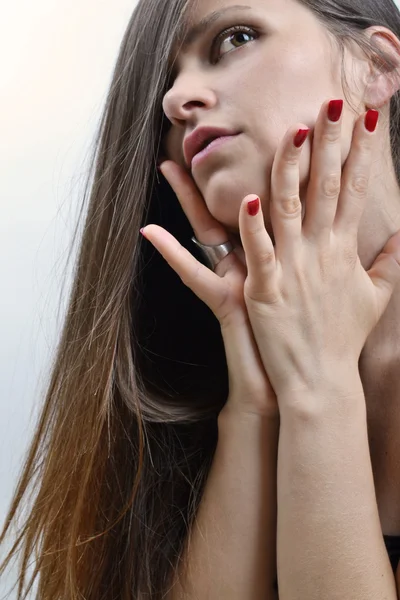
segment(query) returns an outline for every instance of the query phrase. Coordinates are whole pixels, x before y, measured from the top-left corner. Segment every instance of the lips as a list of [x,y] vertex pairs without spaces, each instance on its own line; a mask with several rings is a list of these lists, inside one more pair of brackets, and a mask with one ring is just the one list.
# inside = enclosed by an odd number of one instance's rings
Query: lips
[[213,127],[202,127],[196,129],[188,136],[184,140],[183,149],[186,165],[190,168],[194,156],[204,148],[212,141],[217,138],[225,136],[230,136],[238,134],[238,131],[230,130],[225,128]]

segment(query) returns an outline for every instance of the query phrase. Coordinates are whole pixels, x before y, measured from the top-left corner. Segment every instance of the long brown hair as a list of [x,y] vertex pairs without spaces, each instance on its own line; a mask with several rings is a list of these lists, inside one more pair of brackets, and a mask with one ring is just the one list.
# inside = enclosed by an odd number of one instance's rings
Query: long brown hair
[[[184,19],[190,0],[139,0],[121,46],[94,149],[89,175],[71,248],[80,242],[66,318],[53,362],[41,413],[1,534],[0,544],[20,518],[15,541],[0,568],[0,575],[19,552],[18,600],[26,598],[35,583],[39,600],[135,600],[164,598],[178,567],[213,458],[217,440],[217,416],[228,396],[228,379],[224,348],[218,322],[208,308],[186,287],[155,249],[141,237],[138,229],[148,223],[160,223],[196,256],[190,237],[193,232],[170,186],[156,172],[156,162],[166,124],[162,110],[162,99],[168,88],[171,50],[184,33]],[[363,37],[363,30],[372,25],[384,25],[400,37],[400,15],[392,0],[297,0],[312,10],[340,44],[355,40],[382,69],[393,70],[396,64]],[[398,93],[391,100],[391,137],[393,161],[400,184],[400,103]],[[29,510],[22,516],[22,507],[29,502]],[[34,568],[28,580],[31,559]]]

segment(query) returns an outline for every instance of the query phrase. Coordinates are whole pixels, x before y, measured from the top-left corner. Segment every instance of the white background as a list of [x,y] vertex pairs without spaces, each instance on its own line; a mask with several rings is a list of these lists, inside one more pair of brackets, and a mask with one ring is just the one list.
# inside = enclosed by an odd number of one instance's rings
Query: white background
[[[16,0],[8,3],[0,1],[0,295],[0,525],[1,529],[32,430],[35,417],[44,392],[42,379],[47,378],[50,359],[61,323],[56,317],[67,251],[87,169],[88,154],[104,103],[121,40],[137,0]],[[14,578],[7,576],[0,582],[0,600],[9,592]],[[69,291],[70,278],[68,269],[65,291]],[[16,599],[15,590],[7,598]]]
[[[86,173],[88,152],[98,123],[121,40],[135,5],[134,0],[16,0],[12,2],[1,2],[0,45],[0,332],[0,528],[3,521],[32,431],[32,425],[44,392],[43,381],[48,376],[49,362],[61,323],[56,317],[67,249]],[[0,600],[9,591],[11,578],[7,577],[0,584]],[[68,274],[64,297],[68,295],[70,278]],[[17,596],[13,591],[8,597],[12,600]]]

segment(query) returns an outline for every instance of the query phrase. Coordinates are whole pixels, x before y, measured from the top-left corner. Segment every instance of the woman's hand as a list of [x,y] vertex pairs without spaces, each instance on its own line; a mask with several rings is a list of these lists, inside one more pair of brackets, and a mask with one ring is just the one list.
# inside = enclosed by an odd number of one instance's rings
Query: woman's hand
[[[199,262],[165,229],[155,224],[145,226],[141,233],[152,243],[183,281],[212,311],[220,323],[227,361],[229,381],[229,396],[227,405],[237,411],[244,413],[255,413],[259,415],[277,417],[279,413],[276,397],[265,372],[249,321],[243,293],[244,283],[247,273],[243,248],[238,247],[218,264],[214,272]],[[226,242],[230,237],[227,231],[209,212],[204,200],[190,176],[178,165],[172,161],[168,160],[163,162],[160,169],[173,189],[194,231],[196,237],[202,244],[220,244]]]
[[[374,153],[374,133],[367,130],[364,124],[365,115],[360,116],[355,123],[351,149],[342,174],[341,159],[341,119],[335,123],[328,119],[328,104],[324,102],[314,130],[310,177],[305,203],[305,217],[302,222],[302,208],[299,195],[299,161],[301,150],[292,142],[300,126],[292,127],[284,137],[276,154],[272,170],[270,215],[275,241],[275,248],[265,228],[262,210],[252,217],[247,212],[248,195],[242,202],[239,215],[239,227],[247,264],[248,273],[244,286],[245,303],[264,366],[277,396],[280,411],[308,396],[317,400],[318,392],[339,389],[352,393],[351,385],[358,373],[358,360],[366,339],[381,317],[400,278],[400,231],[391,237],[369,271],[365,271],[358,258],[357,237],[360,220],[366,203],[370,168]],[[378,116],[376,111],[370,111],[366,118],[369,123]]]

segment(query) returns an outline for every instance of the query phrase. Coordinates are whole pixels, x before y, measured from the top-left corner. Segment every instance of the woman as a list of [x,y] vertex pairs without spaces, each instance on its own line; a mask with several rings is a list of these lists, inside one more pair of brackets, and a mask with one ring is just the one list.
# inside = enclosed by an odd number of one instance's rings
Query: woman
[[[400,207],[399,107],[400,15],[392,0],[253,0],[233,10],[233,1],[143,0],[138,4],[123,41],[94,154],[94,173],[70,304],[37,430],[2,533],[2,541],[35,483],[36,494],[3,569],[20,548],[22,554],[17,598],[25,597],[37,576],[39,598],[265,599],[278,598],[396,598],[396,562],[388,556],[400,533],[397,454],[399,285]],[[208,139],[187,137],[202,125],[225,127],[233,137],[211,152],[191,157]],[[27,581],[29,559],[34,551],[37,558],[31,578]],[[156,157],[162,157],[162,177],[156,177]],[[202,260],[205,245],[208,269],[184,248]]]

